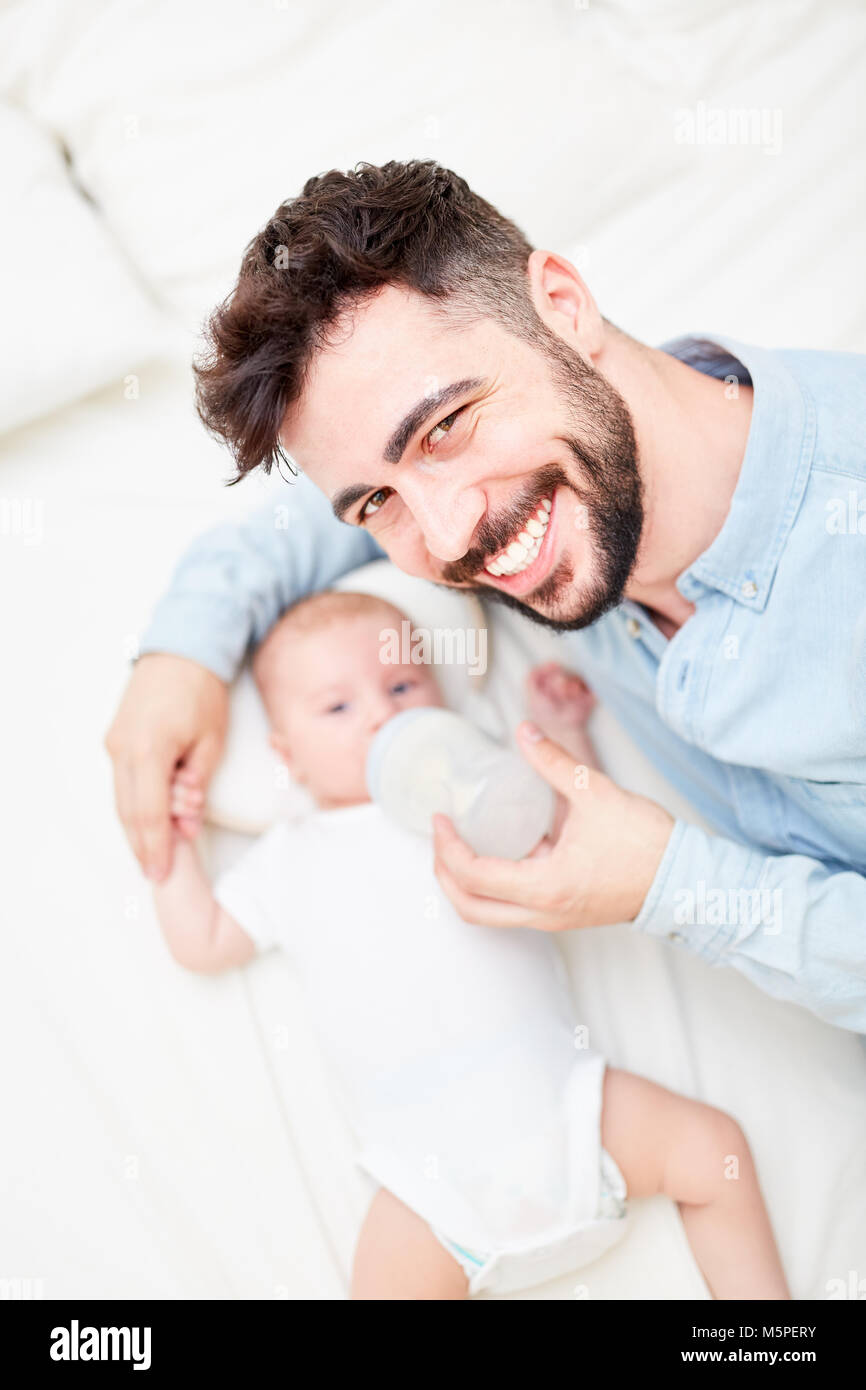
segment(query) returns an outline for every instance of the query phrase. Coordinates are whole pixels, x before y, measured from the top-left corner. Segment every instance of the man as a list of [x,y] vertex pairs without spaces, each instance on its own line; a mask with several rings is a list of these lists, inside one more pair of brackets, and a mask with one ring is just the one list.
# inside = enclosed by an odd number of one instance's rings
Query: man
[[685,338],[656,351],[631,339],[603,318],[576,269],[565,258],[538,248],[454,174],[429,161],[312,177],[248,246],[234,293],[213,314],[197,375],[197,406],[205,425],[231,447],[239,478],[287,457],[301,466],[290,527],[275,527],[273,509],[203,536],[187,553],[156,612],[106,744],[114,760],[118,809],[141,864],[158,880],[168,869],[168,781],[179,762],[206,782],[219,757],[226,724],[227,688],[249,646],[258,643],[289,602],[383,552],[408,573],[479,591],[571,636],[565,654],[666,775],[720,832],[712,837],[595,773],[579,788],[564,750],[524,730],[525,755],[571,802],[567,820],[549,856],[516,864],[476,858],[446,825],[436,829],[437,873],[462,916],[482,924],[557,929],[625,921],[741,971],[769,993],[802,1004],[837,1025],[866,1033],[866,553],[856,491],[866,494],[866,358],[850,354],[761,350],[721,339]]

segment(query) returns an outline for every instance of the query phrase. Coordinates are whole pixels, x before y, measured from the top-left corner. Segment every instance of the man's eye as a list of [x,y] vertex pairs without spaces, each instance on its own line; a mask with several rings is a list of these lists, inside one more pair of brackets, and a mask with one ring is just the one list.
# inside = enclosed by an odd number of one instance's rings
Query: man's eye
[[433,437],[441,430],[443,435],[447,434],[460,414],[463,408],[457,410],[436,424],[430,431],[426,437],[427,442],[435,446],[440,440]]
[[384,504],[392,490],[388,488],[384,488],[378,490],[372,494],[363,505],[359,513],[359,520],[366,520],[377,512]]
[[[461,407],[438,422],[426,435],[424,441],[427,445],[434,449],[443,437],[449,433],[454,423],[466,407]],[[358,522],[364,522],[377,513],[383,506],[392,491],[390,488],[382,488],[371,494],[361,508],[358,514]]]

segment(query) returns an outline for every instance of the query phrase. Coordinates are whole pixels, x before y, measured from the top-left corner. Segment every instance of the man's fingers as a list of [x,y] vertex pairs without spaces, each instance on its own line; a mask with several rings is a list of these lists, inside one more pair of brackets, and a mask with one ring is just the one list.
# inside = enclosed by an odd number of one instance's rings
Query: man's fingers
[[496,900],[519,907],[525,920],[526,908],[533,912],[539,910],[545,879],[544,866],[536,859],[517,861],[475,855],[469,846],[462,840],[446,817],[437,814],[433,820],[437,871],[440,866],[446,870],[462,892],[476,897]]
[[133,819],[141,842],[140,858],[146,875],[159,882],[168,874],[171,863],[170,782],[176,759],[174,751],[167,749],[162,753],[151,752],[145,757],[139,758],[132,766],[134,801]]
[[472,895],[464,890],[442,862],[436,861],[436,874],[442,888],[463,920],[479,926],[508,927],[525,927],[531,925],[531,912],[526,908],[511,903]]
[[520,750],[538,773],[557,791],[571,801],[577,789],[588,788],[591,779],[593,790],[605,780],[604,775],[579,763],[574,757],[550,739],[544,737],[534,724],[524,722],[517,728]]
[[114,780],[115,802],[118,814],[134,854],[144,870],[143,845],[135,815],[134,785],[131,765],[128,761],[117,759],[114,763]]
[[[159,880],[170,867],[175,836],[170,823],[170,786],[177,773],[182,773],[179,785],[192,791],[197,785],[203,793],[221,754],[228,720],[228,687],[215,674],[193,660],[164,653],[146,653],[137,663],[104,742],[114,765],[116,804],[131,845],[145,872]],[[198,806],[204,804],[191,797],[188,804],[189,830],[199,817]]]
[[206,735],[195,743],[186,753],[182,771],[187,775],[186,779],[202,788],[206,788],[217,765],[223,749],[223,740],[211,735]]
[[534,848],[526,857],[528,859],[535,859],[549,856],[555,844],[556,836],[552,832],[551,835],[545,835]]

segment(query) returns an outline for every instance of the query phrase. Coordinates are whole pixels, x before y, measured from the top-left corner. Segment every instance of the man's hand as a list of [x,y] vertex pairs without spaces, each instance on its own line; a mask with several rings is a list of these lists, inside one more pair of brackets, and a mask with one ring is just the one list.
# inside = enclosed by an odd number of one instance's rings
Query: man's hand
[[672,817],[652,800],[624,791],[600,771],[581,766],[558,745],[540,736],[533,725],[523,724],[518,731],[522,750],[530,763],[567,801],[567,812],[554,844],[544,843],[533,854],[520,862],[477,856],[461,840],[445,816],[434,817],[435,868],[441,885],[464,921],[491,926],[527,926],[549,931],[630,921],[637,917],[652,883],[674,825]]
[[[228,719],[228,687],[216,675],[192,660],[174,655],[154,653],[139,658],[112,724],[105,738],[105,746],[113,762],[116,806],[132,848],[147,876],[161,882],[171,868],[172,848],[170,786],[180,766],[201,790],[202,796],[223,749]],[[200,819],[192,814],[178,825],[183,834],[195,835]]]

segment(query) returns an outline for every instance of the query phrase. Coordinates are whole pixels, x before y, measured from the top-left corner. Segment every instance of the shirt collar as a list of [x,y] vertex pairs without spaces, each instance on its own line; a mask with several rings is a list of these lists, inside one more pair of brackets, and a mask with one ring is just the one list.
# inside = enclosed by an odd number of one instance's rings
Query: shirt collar
[[758,611],[764,610],[780,557],[803,496],[810,469],[816,429],[815,410],[812,398],[776,352],[741,343],[727,336],[699,334],[681,337],[662,344],[660,349],[702,372],[738,384],[754,386],[752,417],[741,470],[725,522],[712,543],[676,580],[678,590],[692,602],[706,586],[722,591],[746,607]]

